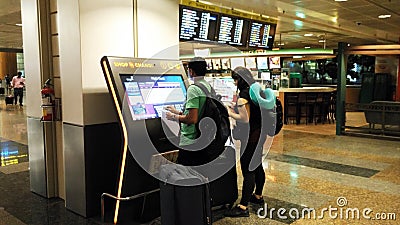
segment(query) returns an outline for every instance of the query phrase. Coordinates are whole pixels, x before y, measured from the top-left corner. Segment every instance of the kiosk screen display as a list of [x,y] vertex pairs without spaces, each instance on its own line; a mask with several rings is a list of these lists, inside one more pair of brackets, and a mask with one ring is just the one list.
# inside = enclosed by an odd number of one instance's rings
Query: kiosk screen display
[[179,37],[181,41],[214,41],[216,33],[218,20],[218,13],[209,12],[189,7],[181,6],[180,9],[180,30]]
[[120,75],[125,91],[125,97],[129,106],[130,112],[133,120],[141,120],[161,117],[165,106],[172,105],[178,110],[182,110],[186,97],[186,88],[183,79],[181,75],[154,75],[122,74]]

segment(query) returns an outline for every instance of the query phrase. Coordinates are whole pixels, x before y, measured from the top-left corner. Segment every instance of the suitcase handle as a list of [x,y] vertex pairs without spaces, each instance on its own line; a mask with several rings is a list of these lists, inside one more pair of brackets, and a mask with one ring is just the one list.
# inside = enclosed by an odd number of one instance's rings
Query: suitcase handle
[[[103,223],[104,221],[104,198],[107,197],[113,198],[113,199],[121,201],[128,201],[136,199],[142,197],[146,198],[147,195],[160,191],[160,189],[159,188],[150,191],[137,194],[132,196],[126,197],[119,197],[112,195],[108,193],[103,193],[101,196],[101,219]],[[144,200],[142,207],[142,213],[143,215],[145,201]]]

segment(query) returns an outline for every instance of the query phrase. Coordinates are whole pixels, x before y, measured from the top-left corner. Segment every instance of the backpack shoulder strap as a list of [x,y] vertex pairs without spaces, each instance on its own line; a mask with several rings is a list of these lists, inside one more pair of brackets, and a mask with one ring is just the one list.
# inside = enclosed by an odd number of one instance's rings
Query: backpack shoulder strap
[[[205,85],[199,82],[195,82],[197,83],[192,84],[200,88],[206,96],[206,97],[210,98],[208,97],[211,97],[211,94],[205,86]],[[199,117],[200,119],[203,118],[204,114],[205,108],[206,105],[204,104],[199,114]]]
[[215,90],[213,89],[211,85],[210,84],[211,89],[211,93],[204,84],[200,82],[196,82],[195,84],[194,82],[194,85],[200,88],[204,93],[207,97],[213,97],[211,96],[215,95]]

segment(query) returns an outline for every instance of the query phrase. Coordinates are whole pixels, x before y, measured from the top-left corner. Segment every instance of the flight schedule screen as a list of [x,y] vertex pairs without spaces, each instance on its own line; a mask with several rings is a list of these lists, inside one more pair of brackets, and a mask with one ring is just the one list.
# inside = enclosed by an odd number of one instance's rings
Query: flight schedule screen
[[252,22],[251,24],[249,37],[249,41],[248,43],[249,47],[268,48],[268,49],[272,48],[274,35],[274,30],[272,29],[270,24],[268,24],[260,22]]
[[185,7],[180,7],[180,32],[179,34],[180,40],[185,41],[197,40],[198,41],[215,41],[215,33],[217,28],[218,18],[218,14],[216,13],[204,11],[197,9]]
[[272,49],[275,35],[276,24],[267,20],[260,19],[258,20],[243,14],[239,14],[236,12],[211,10],[207,10],[207,7],[203,8],[196,8],[192,6],[180,5],[179,24],[179,41],[193,41],[216,42],[233,46],[240,48],[247,47],[255,49],[259,48],[266,49]]
[[218,33],[218,42],[221,43],[232,45],[243,46],[245,46],[247,41],[247,35],[248,31],[249,21],[241,18],[238,18],[226,15],[221,15]]

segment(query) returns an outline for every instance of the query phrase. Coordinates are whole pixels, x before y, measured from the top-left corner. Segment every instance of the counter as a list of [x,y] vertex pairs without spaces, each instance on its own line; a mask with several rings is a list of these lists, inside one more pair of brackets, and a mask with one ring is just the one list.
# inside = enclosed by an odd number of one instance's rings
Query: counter
[[279,89],[279,97],[282,103],[283,107],[284,119],[284,123],[287,124],[290,118],[295,118],[296,124],[300,123],[304,116],[306,124],[309,122],[313,122],[315,123],[320,122],[324,123],[326,121],[330,122],[331,118],[333,121],[334,113],[334,103],[336,99],[336,88],[330,87],[305,87],[301,88],[283,88]]
[[[360,99],[360,95],[361,85],[359,84],[348,85],[350,84],[346,85],[346,97],[345,102],[348,103],[359,103]],[[337,88],[337,84],[321,84],[317,86],[314,86],[317,84],[303,84],[303,88],[314,87],[319,87],[317,88],[323,87]]]
[[290,93],[296,92],[300,93],[307,92],[332,92],[336,90],[336,88],[328,87],[305,87],[301,88],[283,88],[279,89],[280,94],[282,91],[283,93],[288,92],[292,92]]

